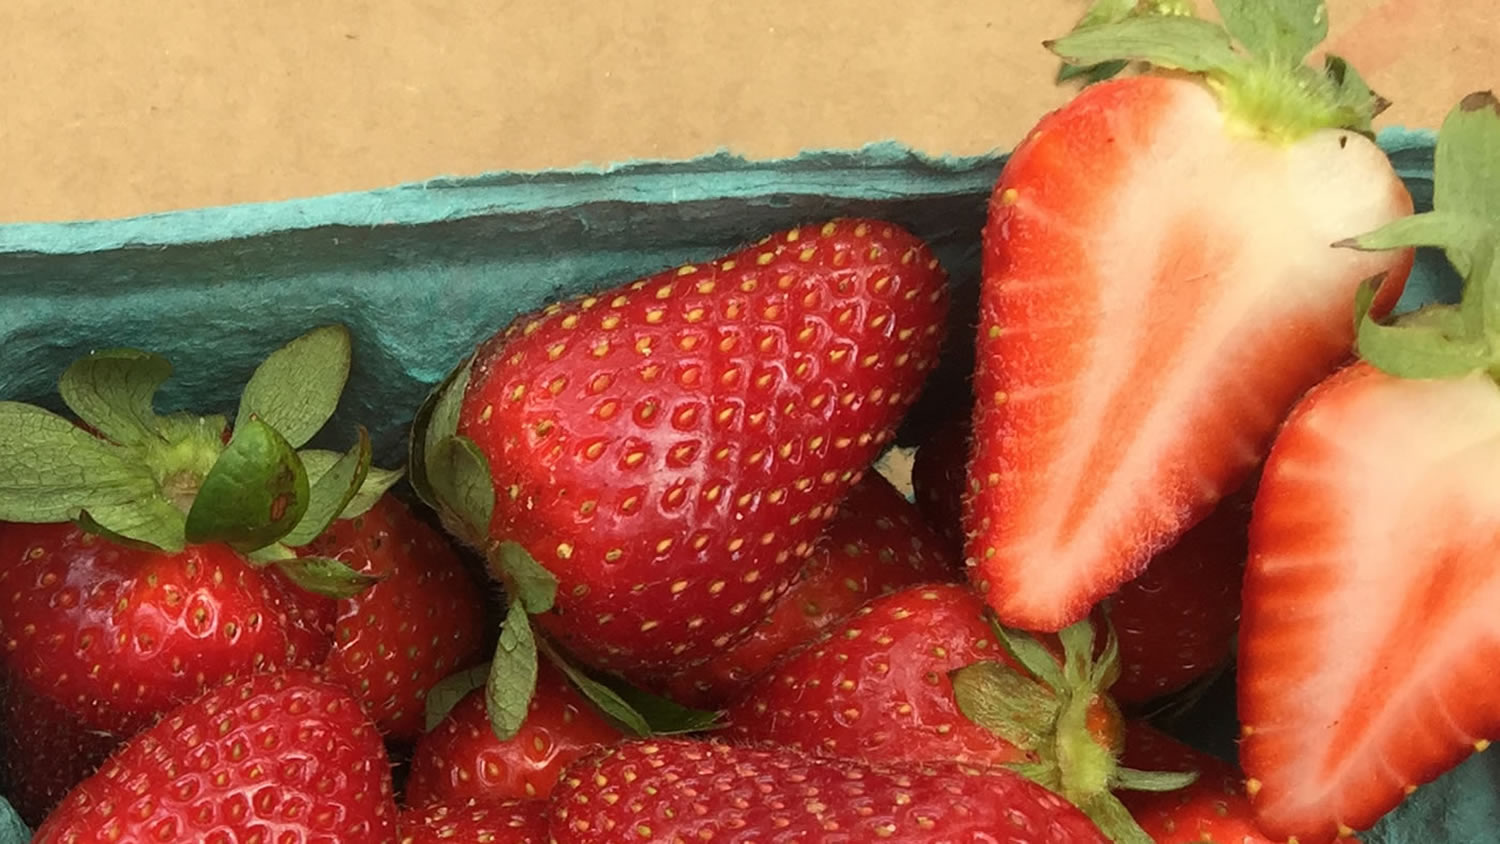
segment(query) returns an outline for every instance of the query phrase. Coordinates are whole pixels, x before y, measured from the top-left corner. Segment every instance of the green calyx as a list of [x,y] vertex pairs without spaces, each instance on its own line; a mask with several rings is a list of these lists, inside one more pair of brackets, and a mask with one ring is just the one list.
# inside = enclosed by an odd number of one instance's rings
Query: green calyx
[[1116,844],[1150,844],[1151,840],[1112,793],[1116,789],[1173,790],[1187,786],[1196,776],[1192,774],[1143,772],[1122,767],[1117,763],[1123,740],[1122,716],[1107,693],[1120,674],[1118,643],[1111,627],[1103,650],[1096,659],[1095,623],[1088,618],[1060,631],[1061,658],[1033,636],[994,625],[996,635],[1018,668],[996,662],[978,662],[951,673],[956,702],[962,714],[1028,754],[1028,760],[1011,767],[1064,797],[1084,811]]
[[1334,245],[1361,250],[1384,250],[1423,247],[1439,248],[1465,281],[1459,303],[1430,305],[1389,320],[1371,309],[1384,278],[1370,278],[1356,296],[1356,350],[1361,358],[1388,374],[1408,378],[1460,377],[1481,371],[1500,381],[1500,101],[1489,90],[1468,94],[1447,114],[1438,134],[1435,157],[1433,210],[1398,219],[1376,230]]
[[1318,129],[1339,128],[1370,134],[1372,120],[1389,104],[1373,92],[1343,59],[1329,55],[1321,69],[1305,64],[1308,55],[1327,37],[1327,12],[1325,0],[1216,0],[1223,25],[1192,16],[1190,6],[1184,2],[1126,2],[1100,0],[1072,32],[1045,45],[1077,71],[1067,74],[1097,81],[1123,70],[1129,62],[1139,61],[1159,69],[1199,75],[1219,96],[1223,109],[1236,125],[1259,137],[1290,142]]
[[362,513],[399,478],[401,472],[372,469],[369,435],[359,428],[355,445],[345,454],[297,449],[306,444],[333,415],[349,373],[351,344],[346,327],[333,325],[316,328],[273,352],[256,370],[243,391],[233,429],[223,416],[185,413],[158,414],[155,396],[174,371],[171,363],[159,356],[132,348],[95,351],[70,365],[59,380],[59,395],[77,421],[22,402],[0,402],[0,520],[36,523],[73,522],[84,530],[124,545],[175,552],[192,544],[223,543],[245,554],[253,564],[277,565],[296,582],[313,591],[339,597],[354,594],[374,581],[336,560],[298,556],[292,549],[319,536],[336,519]]

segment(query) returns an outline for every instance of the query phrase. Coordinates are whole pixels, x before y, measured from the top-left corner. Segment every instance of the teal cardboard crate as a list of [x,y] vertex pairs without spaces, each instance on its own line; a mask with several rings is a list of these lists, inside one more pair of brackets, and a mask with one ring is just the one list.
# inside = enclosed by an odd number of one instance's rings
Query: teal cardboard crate
[[[819,151],[777,161],[749,161],[723,153],[693,160],[438,180],[374,191],[282,202],[185,211],[112,221],[0,225],[0,397],[54,406],[55,380],[70,360],[98,346],[135,346],[164,354],[178,369],[160,397],[165,409],[232,410],[239,388],[265,353],[315,325],[337,320],[352,327],[356,362],[343,406],[327,430],[337,438],[359,422],[369,426],[382,465],[403,462],[406,429],[421,399],[472,346],[519,314],[563,295],[606,286],[684,262],[706,260],[782,227],[831,216],[874,216],[900,223],[929,241],[955,282],[955,333],[974,315],[981,229],[988,195],[1004,157],[930,158],[889,142],[852,151]],[[1365,838],[1377,844],[1500,841],[1500,766],[1480,755],[1421,791]],[[1433,133],[1388,129],[1378,138],[1423,211],[1431,206]],[[1233,753],[1233,705],[1227,684],[1179,727],[1186,737],[1220,753]],[[1401,307],[1456,299],[1457,282],[1439,254],[1423,252]],[[938,378],[962,378],[963,343],[958,343]],[[951,409],[918,407],[913,424]],[[0,844],[18,840],[0,816]]]

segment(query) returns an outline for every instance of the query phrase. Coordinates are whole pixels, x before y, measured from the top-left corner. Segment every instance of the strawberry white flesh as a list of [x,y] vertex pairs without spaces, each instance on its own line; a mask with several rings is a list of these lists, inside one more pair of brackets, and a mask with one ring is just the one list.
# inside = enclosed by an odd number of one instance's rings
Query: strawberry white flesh
[[1358,253],[1330,245],[1411,212],[1411,198],[1379,147],[1355,132],[1319,129],[1291,143],[1262,137],[1226,116],[1206,85],[1183,77],[1144,76],[1097,84],[1043,120],[1011,158],[995,190],[986,231],[975,413],[966,515],[972,573],[1004,623],[1020,628],[1055,631],[1079,619],[1207,512],[1264,454],[1276,425],[1296,398],[1348,357],[1353,336],[1352,297],[1361,280],[1389,271],[1379,306],[1390,306],[1410,267],[1410,252]]
[[1500,648],[1500,484],[1500,387],[1483,373],[1446,380],[1404,380],[1357,363],[1311,391],[1289,419],[1268,460],[1252,519],[1240,656],[1239,712],[1246,732],[1240,753],[1259,823],[1268,833],[1310,844],[1330,840],[1341,829],[1365,829],[1400,802],[1409,789],[1432,780],[1500,732],[1500,687],[1493,681]]

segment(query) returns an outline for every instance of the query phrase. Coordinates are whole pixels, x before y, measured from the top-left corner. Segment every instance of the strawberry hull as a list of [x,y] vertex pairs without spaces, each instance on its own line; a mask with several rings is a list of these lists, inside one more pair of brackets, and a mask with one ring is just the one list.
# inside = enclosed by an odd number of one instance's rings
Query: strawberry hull
[[[313,326],[338,319],[353,331],[355,364],[343,405],[327,427],[329,448],[345,443],[356,422],[370,425],[378,465],[404,463],[406,431],[422,398],[462,356],[516,317],[553,301],[688,263],[707,261],[775,230],[840,216],[872,217],[897,223],[928,243],[951,276],[954,302],[972,301],[980,267],[978,239],[1000,158],[929,160],[892,145],[855,152],[821,152],[786,161],[747,162],[725,156],[685,162],[635,164],[608,171],[503,174],[258,206],[187,211],[128,220],[0,227],[0,400],[42,401],[54,393],[57,375],[76,356],[102,343],[151,349],[173,360],[213,359],[224,375],[189,365],[166,386],[163,404],[186,407],[231,407],[240,383],[267,351]],[[1488,780],[1500,768],[1482,755],[1414,795],[1377,827],[1370,840],[1487,840],[1485,821],[1500,805]],[[1380,139],[1421,210],[1430,197],[1431,137],[1421,133],[1387,132]],[[1402,306],[1453,296],[1452,281],[1430,256],[1420,255]],[[935,391],[913,407],[909,417],[942,418],[961,404]],[[963,383],[953,339],[933,383]],[[1234,714],[1228,709],[1210,714],[1219,732],[1234,732]],[[966,308],[953,314],[949,325],[973,324],[975,313]]]

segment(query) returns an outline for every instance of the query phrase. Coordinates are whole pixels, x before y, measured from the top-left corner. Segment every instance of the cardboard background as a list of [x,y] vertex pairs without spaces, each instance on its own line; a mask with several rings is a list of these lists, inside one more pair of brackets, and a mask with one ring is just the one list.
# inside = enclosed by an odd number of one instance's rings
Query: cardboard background
[[[1041,114],[1061,103],[1070,92],[1050,84],[1055,64],[1039,42],[1066,30],[1086,6],[1085,0],[923,0],[927,13],[914,17],[912,0],[762,0],[756,4],[636,0],[409,0],[397,4],[360,0],[213,2],[203,0],[5,0],[1,5],[0,222],[94,218],[365,189],[438,176],[651,158],[681,158],[725,148],[754,157],[782,156],[817,147],[847,148],[890,137],[928,152],[965,154],[1008,149]],[[1349,58],[1376,90],[1396,102],[1378,125],[1434,126],[1464,92],[1500,85],[1500,12],[1491,0],[1330,0],[1330,49]]]

